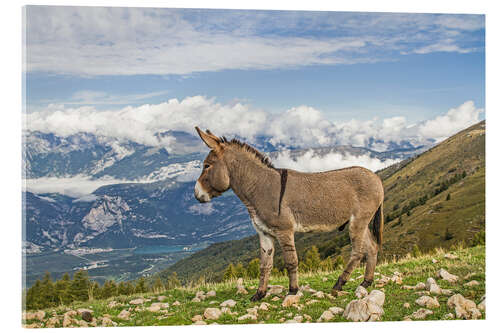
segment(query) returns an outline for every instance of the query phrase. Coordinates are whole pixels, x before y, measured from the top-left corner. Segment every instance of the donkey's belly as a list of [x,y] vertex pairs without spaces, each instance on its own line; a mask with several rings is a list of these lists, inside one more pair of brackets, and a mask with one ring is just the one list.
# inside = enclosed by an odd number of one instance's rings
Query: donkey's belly
[[[341,226],[337,223],[311,223],[303,224],[299,222],[298,221],[295,225],[295,231],[298,232],[302,233],[313,232],[328,232],[332,231],[336,229]],[[348,222],[350,221],[345,221]]]

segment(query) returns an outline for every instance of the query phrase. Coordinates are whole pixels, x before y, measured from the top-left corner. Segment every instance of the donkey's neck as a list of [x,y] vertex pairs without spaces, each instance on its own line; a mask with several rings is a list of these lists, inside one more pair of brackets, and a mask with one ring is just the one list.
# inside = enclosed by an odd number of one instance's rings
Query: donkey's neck
[[[231,187],[234,192],[247,207],[255,207],[258,201],[258,197],[265,193],[269,193],[275,189],[276,185],[280,180],[280,175],[278,171],[266,165],[254,157],[245,152],[236,151],[232,151],[231,154],[227,154],[226,163],[229,170],[231,181]],[[279,186],[276,193],[279,195]]]

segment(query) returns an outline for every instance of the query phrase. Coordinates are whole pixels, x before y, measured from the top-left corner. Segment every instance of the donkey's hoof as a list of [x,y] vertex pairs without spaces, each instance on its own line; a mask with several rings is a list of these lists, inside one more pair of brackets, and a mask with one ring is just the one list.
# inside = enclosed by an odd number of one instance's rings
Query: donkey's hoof
[[257,291],[251,298],[250,300],[253,302],[259,301],[260,300],[265,297],[265,293],[261,292],[262,291]]
[[373,282],[373,280],[366,280],[366,279],[359,285],[365,288],[368,288]]

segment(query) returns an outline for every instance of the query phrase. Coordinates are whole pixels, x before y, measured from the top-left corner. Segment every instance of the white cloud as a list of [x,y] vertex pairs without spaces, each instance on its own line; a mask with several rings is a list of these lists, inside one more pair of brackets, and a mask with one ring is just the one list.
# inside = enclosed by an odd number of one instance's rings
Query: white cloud
[[450,109],[446,114],[424,122],[419,128],[419,133],[424,137],[431,137],[439,141],[443,140],[457,132],[470,126],[478,122],[480,115],[485,110],[476,108],[473,101],[467,101],[458,107]]
[[33,179],[25,179],[25,190],[38,194],[49,193],[58,193],[76,198],[80,198],[81,201],[91,200],[90,194],[98,188],[102,186],[125,182],[122,180],[117,180],[110,177],[97,180],[94,180],[84,176],[77,176],[73,177],[64,178],[52,177],[44,177]]
[[195,72],[231,69],[260,69],[283,68],[319,64],[342,64],[371,62],[392,57],[390,52],[397,51],[403,54],[411,53],[419,45],[420,52],[434,52],[439,50],[429,45],[446,37],[453,38],[449,45],[456,45],[455,49],[448,47],[448,52],[459,52],[472,49],[466,46],[478,40],[470,34],[484,28],[484,15],[446,15],[424,14],[311,12],[196,10],[93,7],[67,7],[27,6],[27,71],[35,71],[86,76],[106,75],[169,74],[189,74]]
[[368,154],[356,156],[350,154],[330,153],[322,156],[314,154],[314,153],[311,149],[305,153],[295,158],[292,158],[289,151],[284,151],[279,153],[278,157],[273,160],[274,164],[278,167],[284,168],[288,168],[304,172],[319,172],[353,166],[361,166],[371,170],[376,171],[400,161],[397,159],[389,159],[382,161],[380,159],[371,157]]
[[472,101],[468,101],[456,108],[450,109],[446,114],[421,123],[409,124],[404,117],[395,117],[378,120],[335,122],[329,121],[322,112],[309,106],[295,107],[278,114],[272,114],[243,103],[229,104],[221,104],[212,99],[201,96],[193,96],[182,100],[172,99],[164,103],[143,105],[136,107],[127,107],[114,111],[98,111],[92,107],[67,108],[63,106],[49,106],[46,110],[22,115],[26,118],[26,129],[53,133],[63,136],[84,132],[130,140],[147,145],[165,147],[171,152],[178,152],[180,144],[172,135],[159,139],[155,133],[171,130],[183,131],[195,135],[194,126],[210,129],[216,135],[229,137],[240,136],[253,143],[257,136],[268,137],[273,144],[299,147],[303,148],[336,145],[350,145],[374,148],[381,147],[392,141],[398,143],[403,139],[419,144],[425,144],[429,140],[438,140],[451,135],[479,121],[479,116],[483,110],[476,108]]

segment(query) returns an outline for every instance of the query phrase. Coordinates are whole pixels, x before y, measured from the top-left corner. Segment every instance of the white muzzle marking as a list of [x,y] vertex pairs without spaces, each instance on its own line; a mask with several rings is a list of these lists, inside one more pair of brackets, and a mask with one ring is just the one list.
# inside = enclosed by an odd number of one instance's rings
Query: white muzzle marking
[[210,196],[203,188],[199,182],[200,181],[197,181],[195,187],[195,198],[199,201],[203,203],[209,202],[210,200]]

